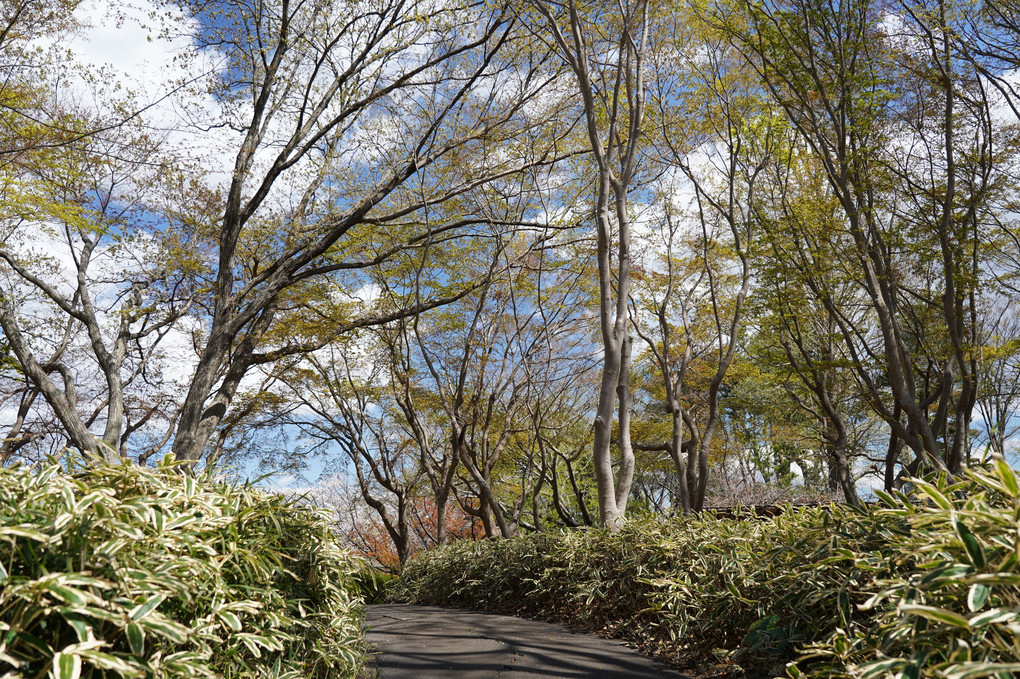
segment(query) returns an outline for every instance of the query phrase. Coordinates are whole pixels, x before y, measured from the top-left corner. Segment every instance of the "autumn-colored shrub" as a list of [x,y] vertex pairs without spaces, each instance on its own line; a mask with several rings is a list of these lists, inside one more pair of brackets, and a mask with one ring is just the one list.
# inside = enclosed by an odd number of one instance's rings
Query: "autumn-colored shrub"
[[884,495],[882,505],[860,509],[844,506],[796,508],[769,520],[720,519],[709,515],[658,522],[647,520],[630,522],[618,533],[590,529],[552,534],[526,535],[514,540],[456,544],[421,556],[407,566],[392,596],[401,600],[511,612],[558,620],[630,639],[646,651],[683,665],[723,659],[752,676],[784,674],[795,677],[1011,677],[1020,672],[1020,566],[1020,491],[1015,473],[1002,461],[992,469],[972,472],[952,484],[942,477],[918,482],[912,495]]
[[329,516],[259,490],[192,478],[165,467],[148,471],[128,464],[95,467],[73,475],[52,464],[35,470],[20,465],[0,470],[0,666],[2,677],[195,677],[355,677],[361,665],[360,608],[351,579],[356,563],[338,548],[330,531]]
[[[342,537],[345,545],[351,553],[363,559],[385,573],[396,574],[400,572],[401,566],[394,542],[381,519],[374,512],[361,513],[349,522],[350,526]],[[435,500],[419,496],[411,499],[412,532],[410,538],[409,554],[415,555],[427,549],[438,532],[438,512]],[[449,541],[471,539],[476,534],[481,534],[481,527],[472,525],[477,521],[455,504],[446,508],[446,530]],[[329,506],[330,502],[326,497],[325,505]]]

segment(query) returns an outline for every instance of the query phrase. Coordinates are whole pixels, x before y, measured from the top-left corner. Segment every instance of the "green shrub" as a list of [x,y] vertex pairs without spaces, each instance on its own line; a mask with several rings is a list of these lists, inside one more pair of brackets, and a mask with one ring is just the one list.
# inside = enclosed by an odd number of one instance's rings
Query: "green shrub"
[[900,535],[893,548],[903,564],[911,566],[876,581],[871,595],[862,605],[863,610],[872,614],[869,624],[845,626],[803,650],[806,661],[790,668],[790,675],[877,678],[881,677],[965,679],[980,677],[1010,678],[1020,675],[1020,487],[1015,472],[1002,460],[997,460],[990,471],[969,471],[964,479],[951,483],[944,478],[916,482],[915,498],[923,501],[917,505],[902,495],[884,497],[886,507],[874,511],[879,517],[908,524],[909,530]]
[[1013,470],[999,462],[993,472],[973,472],[951,486],[945,480],[919,481],[914,496],[885,496],[883,506],[860,509],[844,506],[789,510],[770,520],[732,520],[707,515],[670,520],[630,522],[617,534],[590,529],[554,534],[528,535],[512,540],[456,544],[422,555],[406,567],[391,596],[398,600],[511,612],[561,621],[627,638],[648,652],[681,664],[701,664],[721,657],[756,676],[765,673],[820,677],[1008,677],[1020,672],[1020,567],[1020,491]]
[[384,601],[387,588],[396,580],[397,576],[380,570],[361,560],[357,569],[352,575],[352,587],[364,604],[376,604]]
[[355,677],[361,665],[360,610],[350,579],[356,565],[334,542],[326,516],[250,487],[237,487],[182,475],[166,467],[148,471],[131,465],[97,467],[70,475],[54,464],[37,471],[18,466],[0,470],[0,665],[15,668],[8,676],[103,677]]

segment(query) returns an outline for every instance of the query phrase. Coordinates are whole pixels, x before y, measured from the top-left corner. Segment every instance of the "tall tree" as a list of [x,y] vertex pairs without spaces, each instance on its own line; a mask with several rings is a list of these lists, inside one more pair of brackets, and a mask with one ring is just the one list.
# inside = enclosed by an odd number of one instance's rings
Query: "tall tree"
[[[371,7],[353,3],[275,1],[253,5],[242,2],[186,5],[203,28],[197,37],[200,47],[220,50],[228,60],[216,92],[225,109],[223,124],[239,131],[232,170],[219,216],[206,335],[175,434],[173,450],[179,459],[200,460],[250,367],[322,346],[338,333],[412,313],[402,309],[380,317],[354,310],[345,318],[335,318],[313,338],[279,335],[275,344],[267,341],[292,288],[317,278],[362,270],[383,263],[401,250],[488,220],[485,215],[465,214],[443,224],[409,217],[493,179],[555,158],[556,138],[547,138],[545,146],[514,154],[508,141],[538,124],[523,107],[546,85],[530,52],[515,47],[522,39],[512,20],[485,4],[438,5],[426,0],[395,0]],[[419,309],[440,303],[425,299]],[[501,144],[504,152],[489,152]]]
[[[169,400],[156,380],[160,346],[199,297],[201,264],[187,246],[201,244],[201,215],[212,194],[190,176],[195,170],[164,152],[161,143],[150,138],[137,122],[119,124],[109,130],[98,113],[83,111],[73,116],[88,134],[58,148],[37,149],[31,166],[22,159],[5,167],[7,181],[20,187],[17,199],[3,205],[3,243],[0,247],[0,324],[27,384],[13,429],[23,430],[26,412],[37,406],[40,395],[63,429],[71,445],[91,455],[116,460],[129,450],[128,440],[143,427],[159,419]],[[106,120],[117,120],[115,111]]]
[[[631,269],[631,193],[637,173],[646,103],[646,62],[650,47],[651,6],[648,0],[633,0],[610,6],[602,4],[582,4],[572,0],[562,4],[533,0],[531,5],[545,22],[535,30],[567,65],[574,76],[582,105],[588,144],[595,167],[594,221],[597,238],[601,337],[603,348],[603,367],[594,426],[593,461],[597,481],[600,523],[616,531],[624,517],[634,474],[635,461],[630,436],[632,397],[630,383],[632,344],[628,316]],[[614,412],[618,430],[619,462],[615,474],[612,451]]]
[[[661,162],[684,180],[671,186],[664,182],[665,199],[654,248],[663,251],[659,261],[650,262],[647,288],[634,324],[654,359],[664,388],[665,406],[672,419],[672,434],[665,446],[680,479],[678,496],[684,512],[699,511],[704,506],[709,474],[709,450],[721,421],[720,390],[738,347],[751,281],[751,249],[758,179],[776,143],[768,112],[748,79],[749,71],[723,37],[702,25],[695,48],[679,27],[664,48],[655,88],[656,122],[655,140]],[[694,389],[696,363],[709,366],[704,384]],[[685,214],[675,209],[687,193],[690,205]],[[653,317],[648,329],[642,329],[647,314]],[[688,397],[697,390],[701,398]],[[680,253],[689,253],[686,263]]]
[[[832,490],[841,489],[846,503],[859,504],[851,460],[851,404],[858,390],[843,348],[836,319],[830,310],[837,306],[856,328],[864,324],[867,315],[854,277],[830,260],[830,246],[844,244],[840,206],[827,189],[814,158],[791,147],[776,156],[764,190],[770,191],[767,210],[758,211],[766,246],[757,261],[760,290],[759,344],[777,369],[787,371],[800,388],[791,388],[789,393],[800,410],[816,422],[829,465]],[[834,301],[828,306],[818,299],[823,294]]]
[[[861,386],[894,435],[914,452],[910,468],[927,467],[959,472],[966,453],[970,416],[974,403],[973,339],[979,270],[974,256],[990,179],[992,140],[988,132],[987,100],[973,71],[952,56],[952,14],[945,3],[899,5],[896,24],[909,39],[890,35],[885,7],[867,0],[847,0],[835,3],[795,0],[758,5],[741,1],[739,19],[714,15],[756,71],[764,87],[785,112],[793,129],[819,162],[833,196],[839,202],[852,247],[830,256],[852,255],[857,283],[867,296],[877,332],[858,325],[822,290],[815,292],[836,323]],[[915,313],[923,307],[938,313],[937,325]],[[883,367],[879,376],[871,365],[875,360]],[[931,361],[939,365],[929,379]],[[919,290],[914,281],[930,282]]]

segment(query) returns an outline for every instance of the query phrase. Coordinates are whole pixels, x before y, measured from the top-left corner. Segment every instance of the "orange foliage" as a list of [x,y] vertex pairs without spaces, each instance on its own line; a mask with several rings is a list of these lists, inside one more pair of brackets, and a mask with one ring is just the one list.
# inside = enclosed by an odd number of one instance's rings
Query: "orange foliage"
[[[373,514],[356,522],[347,537],[353,553],[375,563],[383,571],[399,573],[400,565],[396,547],[378,516]],[[419,497],[413,499],[411,514],[412,534],[410,538],[410,556],[434,546],[437,532],[437,508],[434,498]],[[455,504],[447,505],[446,520],[448,541],[471,539],[482,534],[481,527],[474,525],[476,521]]]

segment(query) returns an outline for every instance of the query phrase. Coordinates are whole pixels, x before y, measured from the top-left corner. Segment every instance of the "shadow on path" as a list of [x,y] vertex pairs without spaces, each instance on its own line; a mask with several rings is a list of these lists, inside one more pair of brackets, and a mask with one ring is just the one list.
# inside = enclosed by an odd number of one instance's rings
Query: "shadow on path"
[[366,606],[366,636],[374,657],[369,664],[368,676],[384,679],[471,679],[578,678],[601,679],[687,679],[684,675],[615,641],[569,631],[556,625],[506,616],[434,607],[402,605]]

